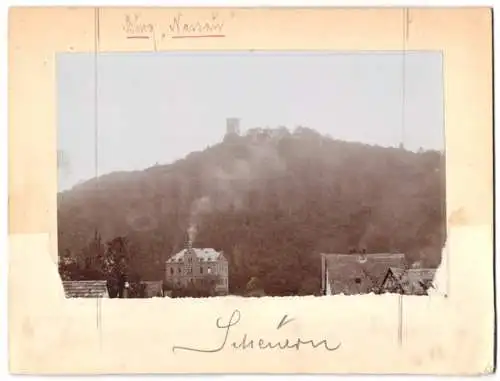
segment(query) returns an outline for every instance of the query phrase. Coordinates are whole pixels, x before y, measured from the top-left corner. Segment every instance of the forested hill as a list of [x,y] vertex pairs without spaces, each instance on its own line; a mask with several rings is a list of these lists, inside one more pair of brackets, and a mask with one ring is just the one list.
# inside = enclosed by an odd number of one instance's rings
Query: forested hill
[[303,127],[292,132],[282,128],[273,130],[252,129],[244,136],[226,136],[222,142],[169,165],[158,165],[142,171],[114,173],[89,181],[59,195],[59,253],[81,259],[94,255],[90,245],[97,230],[106,241],[118,236],[127,236],[129,262],[142,279],[162,279],[165,259],[183,246],[190,226],[196,247],[212,247],[225,252],[230,264],[230,293],[241,293],[252,276],[257,278],[267,295],[305,294],[318,293],[320,283],[320,269],[319,252],[347,252],[352,248],[366,248],[367,252],[401,251],[407,254],[410,262],[419,261],[426,267],[438,267],[445,238],[445,179],[444,154],[434,151],[409,152],[401,148],[385,148],[335,140]]

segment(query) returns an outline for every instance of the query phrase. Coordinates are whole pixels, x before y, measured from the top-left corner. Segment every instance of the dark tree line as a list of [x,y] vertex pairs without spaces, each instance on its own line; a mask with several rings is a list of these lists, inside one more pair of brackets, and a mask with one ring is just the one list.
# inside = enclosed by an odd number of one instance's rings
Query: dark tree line
[[[96,229],[109,240],[117,236],[127,236],[126,264],[138,278],[149,280],[163,280],[166,258],[183,247],[194,203],[204,196],[209,204],[196,218],[198,231],[194,246],[223,250],[229,261],[229,293],[249,295],[248,283],[253,279],[259,284],[258,292],[269,295],[316,294],[320,287],[320,252],[348,252],[354,248],[372,252],[404,251],[410,264],[418,261],[425,267],[437,267],[441,259],[441,251],[445,238],[445,178],[444,155],[436,151],[411,152],[400,148],[387,148],[340,141],[323,136],[310,129],[300,128],[292,132],[282,128],[276,130],[254,129],[244,136],[232,136],[221,143],[190,155],[170,165],[158,165],[144,171],[110,174],[85,183],[59,195],[59,247],[61,256],[68,252],[85,265],[86,252]],[[105,254],[109,250],[119,257],[121,252],[119,247],[103,245]]]
[[145,296],[145,287],[141,282],[140,275],[131,268],[130,264],[133,257],[130,251],[128,241],[126,237],[117,237],[104,244],[100,235],[96,232],[94,237],[85,248],[81,251],[79,256],[74,256],[67,250],[63,256],[59,258],[59,272],[62,280],[105,280],[107,283],[109,294],[111,298],[121,298],[125,297],[125,290],[127,287],[127,297],[137,298]]

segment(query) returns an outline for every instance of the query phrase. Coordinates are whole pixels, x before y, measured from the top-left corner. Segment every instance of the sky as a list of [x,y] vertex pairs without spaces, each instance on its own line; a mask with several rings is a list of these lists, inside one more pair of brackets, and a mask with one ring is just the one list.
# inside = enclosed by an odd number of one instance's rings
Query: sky
[[57,55],[58,145],[60,163],[58,188],[62,191],[93,177],[117,171],[141,170],[157,164],[167,164],[222,140],[226,127],[226,118],[239,117],[242,133],[251,128],[284,126],[293,129],[299,125],[312,128],[335,139],[385,146],[397,146],[402,142],[407,149],[444,149],[443,90],[442,57],[440,52],[357,52],[350,53],[277,52],[156,52],[144,53],[62,53]]

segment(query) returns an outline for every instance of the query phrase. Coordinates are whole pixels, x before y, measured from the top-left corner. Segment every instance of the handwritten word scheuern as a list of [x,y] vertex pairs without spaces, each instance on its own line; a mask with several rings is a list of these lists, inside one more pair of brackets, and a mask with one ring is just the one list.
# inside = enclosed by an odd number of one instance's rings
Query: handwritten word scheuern
[[[337,350],[342,346],[340,342],[333,345],[329,344],[327,339],[316,341],[311,339],[295,338],[294,339],[286,338],[275,341],[263,338],[249,338],[248,334],[244,333],[236,339],[233,338],[234,334],[234,329],[240,322],[242,316],[240,310],[234,310],[226,323],[219,317],[216,321],[216,328],[221,330],[220,341],[211,348],[205,348],[178,346],[173,346],[171,351],[186,351],[208,353],[214,353],[222,351],[226,349],[239,350],[249,350],[253,349],[262,350],[267,350],[271,349],[278,350],[298,350],[302,347],[308,346],[314,349],[320,349],[332,352]],[[276,326],[276,330],[281,330],[291,325],[294,320],[284,315]]]
[[203,19],[186,18],[182,13],[178,13],[171,18],[157,24],[146,22],[140,14],[126,14],[122,28],[128,39],[148,39],[163,40],[166,38],[190,38],[213,37],[225,37],[224,31],[225,21],[221,18],[219,14],[215,12],[210,17]]

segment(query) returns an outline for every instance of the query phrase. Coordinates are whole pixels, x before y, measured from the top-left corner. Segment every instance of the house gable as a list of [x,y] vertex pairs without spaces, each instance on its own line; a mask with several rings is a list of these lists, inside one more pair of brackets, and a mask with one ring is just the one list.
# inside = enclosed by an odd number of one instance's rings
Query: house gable
[[389,268],[381,286],[381,292],[400,293],[403,291],[401,284],[401,274],[403,270],[394,268]]
[[434,279],[435,269],[395,269],[391,268],[388,272],[382,287],[383,292],[400,293],[408,295],[427,295],[428,289],[432,287],[433,277]]
[[378,293],[390,267],[403,267],[405,259],[404,254],[381,253],[379,254],[322,254],[322,285],[325,293],[328,287],[334,295],[343,293],[347,295],[364,294],[373,292]]
[[222,251],[218,253],[218,257],[217,259],[221,261],[226,261],[227,263],[227,259]]

